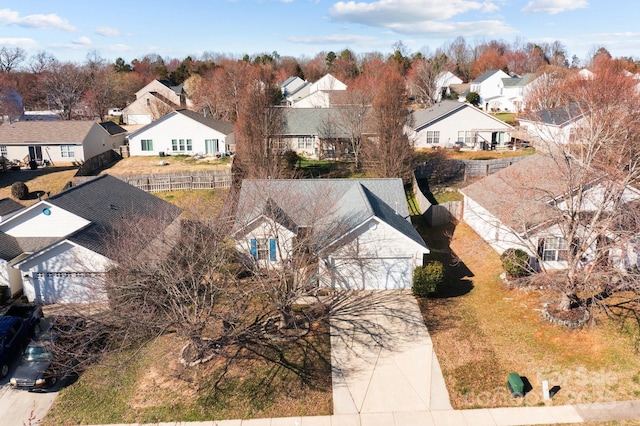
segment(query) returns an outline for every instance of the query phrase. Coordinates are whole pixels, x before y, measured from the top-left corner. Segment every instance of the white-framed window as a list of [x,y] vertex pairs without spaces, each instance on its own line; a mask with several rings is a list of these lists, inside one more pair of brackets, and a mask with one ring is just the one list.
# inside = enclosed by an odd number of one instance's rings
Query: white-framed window
[[172,139],[172,150],[175,152],[179,152],[192,151],[192,140],[190,139]]
[[75,157],[74,152],[74,146],[72,145],[61,145],[61,157],[66,158],[70,158]]
[[440,131],[427,131],[426,134],[426,143],[429,144],[439,144],[440,138]]
[[6,145],[0,145],[0,156],[7,158],[8,154],[7,147]]
[[566,242],[564,238],[560,237],[550,237],[539,240],[539,250],[543,261],[566,261],[568,254],[568,250]]
[[276,258],[277,246],[275,238],[257,237],[250,240],[251,246],[251,254],[254,259],[258,261],[264,261],[275,262]]
[[314,138],[310,136],[299,136],[298,139],[298,149],[312,149],[313,147],[313,142]]
[[471,131],[459,131],[458,134],[458,142],[463,142],[465,145],[470,146],[474,145],[476,141],[475,138],[475,132]]
[[142,139],[141,142],[141,150],[144,151],[153,151],[153,141],[150,139]]

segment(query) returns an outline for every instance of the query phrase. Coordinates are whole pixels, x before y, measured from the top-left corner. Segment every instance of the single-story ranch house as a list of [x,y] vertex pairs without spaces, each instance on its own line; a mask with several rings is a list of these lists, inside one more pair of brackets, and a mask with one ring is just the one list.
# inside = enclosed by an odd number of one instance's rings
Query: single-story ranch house
[[235,140],[233,130],[233,124],[211,118],[189,110],[181,109],[169,113],[157,120],[133,132],[128,136],[130,155],[137,156],[180,155],[202,155],[222,157],[235,148]]
[[[495,250],[501,254],[509,248],[521,249],[528,253],[534,262],[540,261],[544,264],[534,264],[547,270],[566,269],[568,245],[561,229],[563,214],[567,211],[566,204],[568,197],[577,202],[576,189],[568,195],[567,170],[564,158],[560,161],[547,154],[535,154],[528,157],[461,189],[464,196],[463,220]],[[587,215],[603,207],[602,203],[609,186],[616,187],[615,183],[605,177],[586,186],[580,200],[580,213]],[[633,203],[640,199],[640,191],[630,187],[622,188],[619,203]],[[616,254],[618,264],[628,263],[628,260]],[[594,259],[584,258],[585,265]],[[587,231],[581,230],[579,234],[586,235]]]
[[263,268],[278,268],[292,257],[292,245],[297,237],[312,235],[312,251],[317,257],[316,277],[320,286],[343,289],[411,289],[414,268],[423,265],[423,258],[430,251],[411,223],[401,179],[356,179],[274,180],[244,180],[240,192],[235,230],[236,245],[248,265]]
[[19,121],[0,124],[0,155],[10,160],[25,163],[35,160],[37,164],[80,164],[88,159],[111,149],[115,149],[124,145],[126,133],[125,129],[110,121],[101,123],[90,121],[66,121]]
[[428,108],[413,111],[411,125],[406,128],[405,132],[413,142],[415,148],[450,148],[457,144],[463,147],[474,149],[489,149],[505,146],[511,139],[510,134],[515,128],[475,107],[468,103],[462,103],[451,100],[445,100]]

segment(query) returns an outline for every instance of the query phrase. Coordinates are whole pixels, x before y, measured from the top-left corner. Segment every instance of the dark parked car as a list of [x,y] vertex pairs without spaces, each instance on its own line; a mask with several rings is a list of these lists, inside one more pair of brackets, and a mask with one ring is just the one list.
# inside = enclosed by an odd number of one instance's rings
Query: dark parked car
[[0,318],[0,377],[5,377],[8,373],[12,364],[18,359],[29,342],[36,332],[42,317],[42,311],[41,306],[25,304],[23,305],[12,305]]
[[57,382],[58,378],[56,373],[52,368],[52,363],[54,356],[52,349],[51,342],[46,340],[33,341],[28,345],[23,355],[21,364],[17,368],[13,376],[10,380],[10,384],[13,388],[31,390],[42,390],[54,386]]
[[70,373],[75,362],[73,355],[67,352],[75,343],[80,336],[76,336],[84,326],[84,321],[76,317],[63,315],[48,318],[41,323],[43,330],[27,347],[22,356],[22,360],[8,383],[15,389],[36,390],[42,390],[52,387],[57,383],[59,378],[66,378]]

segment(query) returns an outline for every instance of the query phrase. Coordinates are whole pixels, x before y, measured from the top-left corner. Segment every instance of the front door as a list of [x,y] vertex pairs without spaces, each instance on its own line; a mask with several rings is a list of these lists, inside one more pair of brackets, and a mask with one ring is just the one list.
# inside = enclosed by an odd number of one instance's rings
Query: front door
[[43,158],[42,157],[42,147],[40,146],[30,146],[28,147],[29,151],[29,157],[30,161],[35,161],[39,163],[41,163]]

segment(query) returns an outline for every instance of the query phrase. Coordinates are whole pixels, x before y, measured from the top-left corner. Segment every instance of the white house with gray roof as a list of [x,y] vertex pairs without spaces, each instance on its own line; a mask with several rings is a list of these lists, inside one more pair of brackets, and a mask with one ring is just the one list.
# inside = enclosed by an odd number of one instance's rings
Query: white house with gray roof
[[[23,292],[29,300],[41,303],[78,302],[89,302],[107,299],[102,278],[113,262],[110,256],[108,238],[111,232],[127,220],[158,220],[158,239],[173,234],[178,229],[181,210],[172,204],[136,188],[114,177],[103,175],[44,199],[29,207],[18,211],[0,222],[0,285],[8,285],[12,296]],[[141,256],[148,247],[138,247]]]
[[[278,135],[280,148],[284,150],[292,150],[303,156],[310,158],[336,157],[339,147],[335,145],[341,141],[348,141],[351,136],[351,130],[348,125],[348,114],[355,112],[348,106],[342,107],[314,108],[283,108],[284,128],[282,134]],[[364,125],[360,136],[371,134],[371,130]],[[366,115],[370,112],[370,108],[359,108],[359,112]]]
[[327,74],[314,83],[308,83],[302,86],[293,93],[287,96],[287,102],[291,107],[298,108],[327,108],[332,106],[333,95],[347,90],[347,85],[342,82],[330,74]]
[[406,127],[405,132],[413,143],[415,148],[450,148],[456,145],[471,149],[488,149],[505,146],[510,140],[510,134],[515,128],[468,103],[462,103],[451,100],[445,100],[429,108],[412,111],[411,125]]
[[489,70],[484,73],[472,81],[470,85],[469,91],[478,93],[480,97],[480,107],[487,112],[507,111],[508,112],[520,112],[524,110],[525,106],[524,100],[532,83],[535,79],[535,74],[527,74],[521,77],[516,75],[511,76],[501,70]]
[[414,268],[423,265],[423,259],[429,250],[411,222],[401,179],[342,179],[286,180],[244,180],[240,193],[234,234],[237,248],[248,264],[264,268],[277,268],[290,259],[294,239],[299,235],[312,235],[312,252],[319,258],[315,274],[320,286],[344,289],[400,289],[411,288]]
[[80,164],[90,158],[109,150],[118,148],[125,143],[126,130],[112,122],[99,123],[94,121],[62,120],[58,121],[27,121],[7,122],[0,124],[0,155],[10,160],[17,160],[24,164],[32,160],[41,165],[47,163],[55,165],[68,164]]
[[[511,248],[524,250],[531,258],[541,262],[546,270],[566,269],[568,249],[566,223],[562,218],[568,210],[567,206],[570,202],[573,209],[583,215],[589,215],[601,209],[609,209],[602,200],[612,200],[611,205],[624,205],[632,208],[640,199],[640,191],[632,187],[620,185],[603,173],[593,173],[593,183],[572,190],[568,177],[577,166],[568,164],[576,160],[554,158],[546,154],[536,154],[527,157],[460,190],[464,196],[463,220],[499,254]],[[613,264],[636,265],[640,264],[638,241],[624,242],[618,247],[610,241],[606,245],[611,248],[611,259]],[[601,235],[603,223],[611,226],[611,232],[606,235],[613,240],[629,232],[614,231],[617,220],[598,221],[597,228],[591,231],[584,226],[576,230],[576,238],[596,242],[595,235]],[[585,265],[594,260],[593,253],[588,253],[583,261]],[[583,189],[582,193],[578,194],[578,189]]]
[[227,152],[234,150],[235,140],[232,123],[214,119],[186,109],[172,111],[161,118],[133,132],[128,136],[130,155],[135,156],[179,155],[200,155],[216,157],[225,156]]
[[580,129],[587,125],[585,117],[580,107],[577,103],[572,103],[567,106],[544,110],[527,114],[519,118],[520,127],[527,131],[531,141],[538,149],[544,149],[556,144],[564,144],[579,141]]
[[155,79],[135,93],[136,100],[125,107],[122,111],[122,118],[124,123],[130,125],[143,124],[147,124],[161,117],[171,110],[192,107],[192,103],[187,97],[183,84],[177,85],[173,85],[170,81],[162,79]]

